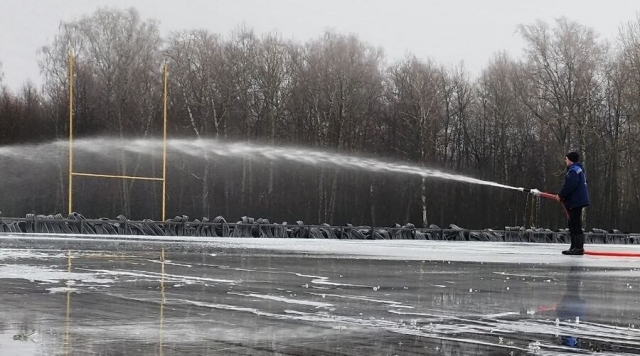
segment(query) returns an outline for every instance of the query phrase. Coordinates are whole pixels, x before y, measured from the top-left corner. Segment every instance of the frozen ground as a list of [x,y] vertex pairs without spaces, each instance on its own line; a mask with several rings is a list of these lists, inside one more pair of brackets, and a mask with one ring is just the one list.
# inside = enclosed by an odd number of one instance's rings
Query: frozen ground
[[[470,355],[577,354],[600,350],[602,355],[640,354],[640,258],[618,258],[560,255],[563,245],[472,242],[225,239],[27,235],[0,235],[0,348],[2,355],[423,355]],[[632,249],[640,253],[640,246],[597,246],[598,250]],[[576,340],[577,348],[563,345]]]

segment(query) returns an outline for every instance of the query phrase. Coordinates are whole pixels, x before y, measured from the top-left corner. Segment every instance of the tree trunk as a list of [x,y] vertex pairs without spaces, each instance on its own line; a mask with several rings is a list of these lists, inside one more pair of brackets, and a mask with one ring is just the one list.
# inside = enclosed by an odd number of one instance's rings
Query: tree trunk
[[339,168],[336,168],[332,179],[332,183],[329,204],[329,224],[333,225],[335,216],[335,210],[337,198],[337,194],[338,178]]
[[370,212],[371,226],[376,226],[376,222],[375,203],[374,186],[373,181],[370,185],[370,190],[369,188],[370,196]]
[[429,226],[428,223],[427,206],[426,185],[426,179],[424,176],[421,181],[421,195],[422,215],[422,219],[423,227],[426,228]]

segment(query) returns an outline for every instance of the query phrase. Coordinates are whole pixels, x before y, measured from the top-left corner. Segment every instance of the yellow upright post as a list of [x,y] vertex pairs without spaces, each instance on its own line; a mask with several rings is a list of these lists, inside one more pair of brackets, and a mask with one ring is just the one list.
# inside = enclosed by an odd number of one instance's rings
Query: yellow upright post
[[69,69],[69,80],[68,78],[69,84],[69,161],[68,168],[69,166],[68,183],[68,213],[71,214],[73,207],[73,103],[74,63],[73,52],[70,48],[69,53],[68,63]]
[[168,65],[165,61],[164,68],[164,79],[163,102],[163,160],[162,167],[163,171],[162,178],[162,221],[165,221],[166,207],[166,175],[167,153],[167,118],[168,78]]

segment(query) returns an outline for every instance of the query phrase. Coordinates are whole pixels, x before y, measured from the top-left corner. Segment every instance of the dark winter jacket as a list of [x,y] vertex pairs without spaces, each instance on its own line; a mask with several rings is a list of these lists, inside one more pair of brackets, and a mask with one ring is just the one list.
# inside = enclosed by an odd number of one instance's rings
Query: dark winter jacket
[[567,167],[567,170],[563,187],[558,195],[567,209],[570,209],[588,206],[590,203],[585,172],[583,166],[577,162]]

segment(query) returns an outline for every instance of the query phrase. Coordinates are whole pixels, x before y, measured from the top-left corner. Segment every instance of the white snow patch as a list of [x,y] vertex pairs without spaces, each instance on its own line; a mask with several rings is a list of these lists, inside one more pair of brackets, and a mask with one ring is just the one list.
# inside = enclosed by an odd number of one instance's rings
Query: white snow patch
[[63,287],[53,287],[51,288],[47,288],[47,289],[51,294],[60,293],[73,292],[77,293],[79,289],[75,288]]
[[412,309],[415,307],[404,305],[399,302],[387,300],[377,299],[372,298],[364,296],[356,295],[348,295],[330,294],[322,293],[324,294],[313,293],[309,294],[320,296],[323,298],[330,297],[332,298],[349,299],[377,303],[387,304],[388,305],[397,308],[401,308]]
[[0,260],[13,259],[52,259],[67,258],[67,255],[64,253],[60,253],[60,250],[47,252],[49,250],[42,250],[18,249],[0,249]]
[[70,280],[79,281],[86,283],[93,283],[97,284],[112,283],[113,280],[103,278],[92,273],[80,273],[57,270],[50,268],[25,265],[0,265],[0,279],[24,279],[32,282],[37,281],[47,283],[57,283],[61,281],[66,281]]
[[136,272],[125,270],[105,270],[101,269],[97,270],[89,269],[82,269],[84,270],[94,272],[99,275],[118,276],[125,276],[132,277],[136,280],[149,280],[156,281],[163,277],[164,277],[166,283],[177,283],[192,284],[200,282],[207,282],[231,284],[237,284],[241,282],[240,280],[235,280],[219,279],[202,277],[168,274],[167,273],[163,274],[159,272]]
[[173,262],[169,260],[165,260],[164,262],[157,260],[146,260],[149,262],[160,264],[170,265],[188,267],[190,268],[193,267],[193,266],[189,264],[182,264]]
[[295,304],[313,306],[317,308],[329,308],[333,307],[333,304],[327,303],[304,300],[292,299],[278,296],[266,295],[254,293],[245,294],[241,293],[233,293],[231,292],[227,294],[231,294],[256,298],[276,301],[283,302],[289,304]]

